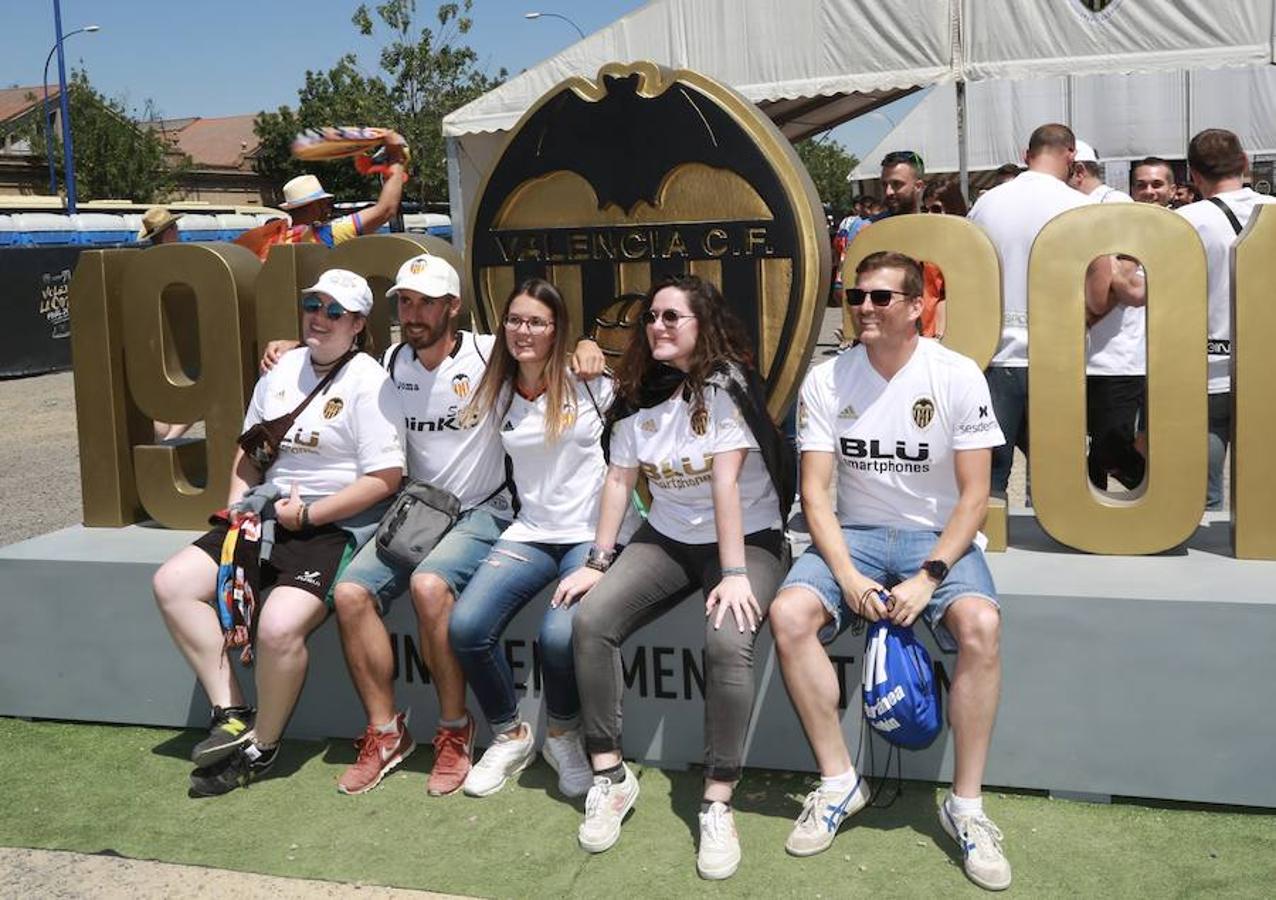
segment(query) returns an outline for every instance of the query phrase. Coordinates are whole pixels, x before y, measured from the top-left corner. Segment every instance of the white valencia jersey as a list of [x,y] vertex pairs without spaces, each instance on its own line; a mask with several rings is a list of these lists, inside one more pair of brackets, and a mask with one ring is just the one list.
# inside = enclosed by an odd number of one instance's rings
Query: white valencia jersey
[[967,216],[983,229],[997,249],[1002,269],[1003,316],[1001,343],[989,366],[998,367],[1026,367],[1028,363],[1028,308],[1027,287],[1029,260],[1033,243],[1044,226],[1056,216],[1068,210],[1093,203],[1091,198],[1070,187],[1063,181],[1045,173],[1029,170],[1010,181],[982,193]]
[[[604,414],[614,397],[613,381],[604,376],[587,383],[568,375],[573,392],[564,405],[570,423],[552,444],[546,437],[547,393],[530,402],[515,392],[505,415],[501,417],[500,438],[505,452],[511,459],[520,508],[514,521],[502,535],[502,539],[527,543],[571,544],[594,540],[598,521],[602,488],[607,468],[600,443]],[[618,537],[625,543],[639,524],[631,505]]]
[[[413,478],[429,482],[458,496],[462,510],[474,509],[493,495],[505,479],[504,456],[493,416],[488,415],[472,427],[462,427],[460,415],[480,383],[494,344],[494,337],[459,330],[453,351],[432,371],[424,366],[408,344],[396,355],[397,344],[387,350],[384,364],[394,357],[391,377],[402,404],[406,433],[408,474]],[[487,503],[492,513],[502,519],[512,518],[512,506],[507,492],[503,491]]]
[[[279,487],[286,497],[296,483],[302,497],[320,497],[332,495],[365,474],[386,469],[404,469],[402,413],[395,390],[376,360],[361,352],[346,362],[324,391],[317,395],[300,414],[281,444],[279,457],[266,473],[266,481]],[[245,416],[244,428],[290,414],[322,380],[311,365],[309,348],[303,347],[285,353],[271,370],[257,382]]]
[[837,514],[842,525],[886,526],[918,530],[942,531],[956,506],[958,494],[953,451],[997,447],[1004,443],[983,375],[973,361],[930,339],[920,338],[914,354],[888,382],[872,367],[864,345],[856,345],[810,371],[801,389],[798,425],[800,451],[835,453],[838,469]]
[[[1204,246],[1207,271],[1208,315],[1207,358],[1208,373],[1207,390],[1209,394],[1230,392],[1231,318],[1231,298],[1230,251],[1238,236],[1223,212],[1211,201],[1203,200],[1178,208],[1175,212],[1187,220],[1196,230]],[[1258,205],[1276,202],[1276,198],[1258,193],[1249,188],[1219,193],[1216,197],[1232,211],[1242,228],[1248,223]]]
[[730,395],[723,389],[708,385],[705,389],[705,409],[695,416],[689,402],[683,399],[681,390],[674,398],[623,419],[615,425],[611,447],[611,463],[625,468],[639,467],[647,477],[653,500],[647,522],[665,537],[688,544],[709,544],[717,541],[711,480],[714,454],[743,449],[749,451],[738,479],[738,484],[744,534],[782,527],[778,499],[755,439]]

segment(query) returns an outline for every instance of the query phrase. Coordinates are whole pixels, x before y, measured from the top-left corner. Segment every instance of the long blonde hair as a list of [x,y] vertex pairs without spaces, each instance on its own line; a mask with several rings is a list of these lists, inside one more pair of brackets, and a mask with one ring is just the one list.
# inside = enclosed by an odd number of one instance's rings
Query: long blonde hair
[[568,309],[558,289],[546,279],[534,277],[524,281],[508,295],[497,322],[501,332],[494,343],[493,354],[471,401],[462,412],[461,422],[468,426],[476,425],[484,415],[501,407],[497,416],[504,416],[512,401],[519,364],[509,350],[504,330],[504,322],[515,298],[526,295],[550,308],[553,318],[554,338],[545,367],[546,396],[545,433],[548,442],[555,443],[576,419],[576,396],[570,381],[570,371],[567,365],[571,325]]

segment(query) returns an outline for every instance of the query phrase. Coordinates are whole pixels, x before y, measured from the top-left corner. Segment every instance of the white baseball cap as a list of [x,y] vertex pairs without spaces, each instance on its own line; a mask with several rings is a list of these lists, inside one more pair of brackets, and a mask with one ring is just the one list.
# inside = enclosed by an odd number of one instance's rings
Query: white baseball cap
[[331,269],[322,273],[317,282],[312,286],[303,290],[303,294],[324,294],[332,298],[348,311],[368,316],[373,308],[373,296],[369,284],[362,276],[344,269]]
[[1098,163],[1099,159],[1094,148],[1083,140],[1077,139],[1075,142],[1075,149],[1074,162],[1087,162]]
[[401,289],[411,290],[432,298],[448,296],[461,297],[460,277],[455,269],[442,257],[426,254],[421,254],[406,261],[398,270],[395,283],[387,293],[387,297],[395,298]]

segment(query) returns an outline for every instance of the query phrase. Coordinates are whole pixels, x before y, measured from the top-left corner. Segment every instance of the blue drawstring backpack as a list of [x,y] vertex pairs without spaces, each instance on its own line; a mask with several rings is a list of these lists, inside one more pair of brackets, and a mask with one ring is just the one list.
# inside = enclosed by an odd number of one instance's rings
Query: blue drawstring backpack
[[866,637],[862,685],[863,713],[869,725],[891,743],[907,749],[918,750],[929,746],[939,734],[941,727],[940,711],[931,660],[925,648],[916,638],[911,628],[899,626],[883,619],[870,624]]

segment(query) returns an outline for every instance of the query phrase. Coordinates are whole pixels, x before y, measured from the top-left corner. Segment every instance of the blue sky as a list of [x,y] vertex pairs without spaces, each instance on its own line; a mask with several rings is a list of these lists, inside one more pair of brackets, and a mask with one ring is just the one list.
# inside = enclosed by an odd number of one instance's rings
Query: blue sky
[[[83,63],[96,87],[139,113],[149,99],[164,117],[235,115],[294,103],[306,69],[327,69],[342,53],[355,52],[368,72],[377,70],[378,41],[360,36],[349,22],[358,0],[311,0],[301,3],[266,0],[165,0],[61,0],[64,33],[91,23],[102,27],[99,33],[73,35],[65,43],[68,70]],[[644,5],[642,0],[553,0],[552,5],[540,6],[541,0],[474,0],[473,27],[464,40],[478,51],[483,67],[493,74],[503,67],[515,74],[558,52],[578,38],[569,24],[553,18],[526,21],[522,14],[533,9],[566,15],[587,34]],[[10,0],[0,41],[0,86],[40,84],[45,57],[56,40],[52,0]],[[872,148],[890,128],[888,115],[897,121],[911,102],[907,100],[886,111],[840,127],[832,136],[860,155]],[[436,8],[435,0],[418,0],[422,23]],[[50,80],[56,82],[56,56],[50,68]]]

